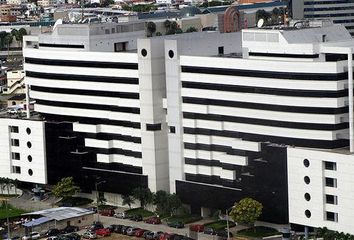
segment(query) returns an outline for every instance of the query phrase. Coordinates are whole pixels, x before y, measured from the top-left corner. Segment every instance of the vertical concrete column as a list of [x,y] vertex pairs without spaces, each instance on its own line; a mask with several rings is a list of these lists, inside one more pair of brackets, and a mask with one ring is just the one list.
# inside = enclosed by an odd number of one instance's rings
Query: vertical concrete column
[[353,153],[354,151],[354,135],[353,131],[354,127],[353,116],[353,73],[353,52],[351,48],[349,48],[348,53],[348,85],[349,105],[349,130],[350,148],[350,152]]
[[166,112],[163,108],[163,98],[166,98],[166,90],[165,63],[163,41],[162,39],[138,39],[139,86],[141,130],[142,146],[142,156],[143,174],[148,176],[148,185],[151,191],[155,191],[162,190],[169,191],[168,139],[167,136]]

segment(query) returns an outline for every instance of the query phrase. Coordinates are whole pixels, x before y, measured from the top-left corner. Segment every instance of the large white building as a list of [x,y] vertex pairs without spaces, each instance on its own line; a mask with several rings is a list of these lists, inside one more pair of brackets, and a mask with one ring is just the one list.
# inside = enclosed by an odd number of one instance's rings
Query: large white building
[[52,184],[65,175],[73,175],[85,192],[91,192],[98,177],[107,183],[99,186],[109,201],[120,201],[116,195],[128,193],[136,186],[149,187],[152,191],[165,190],[177,193],[185,204],[189,204],[191,212],[206,216],[214,209],[227,209],[242,197],[251,196],[264,204],[263,220],[315,227],[324,227],[353,234],[354,224],[349,220],[354,217],[351,203],[354,199],[353,178],[350,173],[354,171],[353,107],[352,76],[352,57],[354,42],[346,29],[338,24],[319,28],[247,29],[240,33],[203,32],[144,39],[143,25],[138,23],[74,25],[66,24],[56,26],[53,32],[25,38],[24,49],[26,84],[31,99],[35,100],[35,112],[41,114],[27,119],[0,119],[0,127],[6,134],[0,141],[0,175],[35,183]]
[[332,0],[328,1],[316,0],[291,0],[292,16],[295,19],[322,19],[327,18],[331,19],[335,23],[344,25],[351,34],[354,35],[354,2],[351,0]]

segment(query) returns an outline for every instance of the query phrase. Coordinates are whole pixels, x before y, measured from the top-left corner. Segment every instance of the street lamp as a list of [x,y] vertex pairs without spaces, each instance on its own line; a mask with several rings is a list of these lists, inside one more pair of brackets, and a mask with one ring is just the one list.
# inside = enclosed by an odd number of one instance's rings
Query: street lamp
[[106,183],[106,181],[101,181],[99,182],[95,182],[96,199],[97,211],[97,220],[99,223],[99,208],[98,210],[99,206],[99,200],[98,185],[99,185],[103,183]]

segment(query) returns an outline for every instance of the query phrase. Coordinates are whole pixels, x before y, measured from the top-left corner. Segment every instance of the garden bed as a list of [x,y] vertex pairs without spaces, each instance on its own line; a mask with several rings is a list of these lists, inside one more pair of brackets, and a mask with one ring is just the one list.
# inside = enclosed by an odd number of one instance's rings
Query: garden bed
[[[227,221],[225,220],[219,220],[217,221],[204,224],[204,227],[209,228],[211,228],[217,231],[223,230],[227,228]],[[234,222],[230,221],[229,222],[229,228],[236,226],[236,224]]]
[[166,218],[166,221],[169,222],[183,222],[185,224],[192,223],[198,221],[202,219],[202,217],[195,215],[176,215],[178,216],[174,216]]
[[267,227],[259,226],[255,227],[241,230],[237,232],[237,236],[258,237],[257,238],[261,237],[265,237],[282,234],[275,229]]
[[0,220],[5,219],[8,217],[10,218],[15,217],[22,216],[20,215],[26,212],[26,211],[22,209],[19,209],[14,207],[9,204],[8,206],[8,210],[7,212],[5,204],[1,204],[0,209]]
[[153,212],[146,210],[142,208],[134,208],[132,209],[126,210],[125,213],[129,215],[142,215],[142,217],[148,217],[156,215]]

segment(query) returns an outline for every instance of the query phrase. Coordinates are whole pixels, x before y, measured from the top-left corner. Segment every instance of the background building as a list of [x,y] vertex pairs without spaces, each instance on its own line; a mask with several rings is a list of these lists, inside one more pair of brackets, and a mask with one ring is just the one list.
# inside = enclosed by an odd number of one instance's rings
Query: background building
[[306,19],[322,19],[327,18],[331,19],[335,23],[341,24],[345,26],[352,35],[354,35],[354,2],[350,0],[319,1],[313,0],[291,0],[291,6],[292,18],[297,20]]

